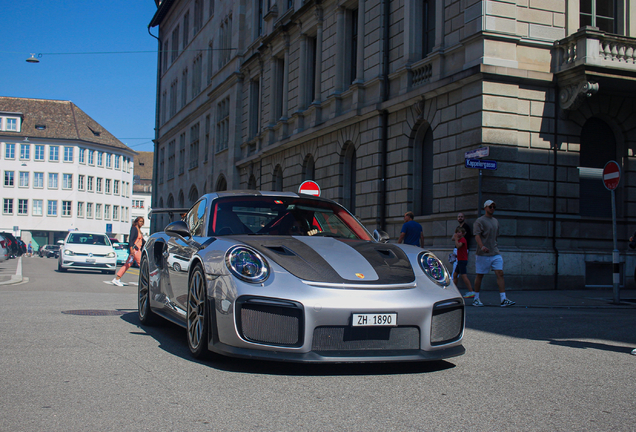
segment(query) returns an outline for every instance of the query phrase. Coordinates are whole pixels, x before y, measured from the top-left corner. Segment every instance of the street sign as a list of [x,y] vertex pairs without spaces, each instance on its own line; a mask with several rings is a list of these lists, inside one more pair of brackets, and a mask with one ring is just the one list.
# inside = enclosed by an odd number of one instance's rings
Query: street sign
[[468,168],[495,170],[497,169],[497,162],[491,160],[471,159],[465,159],[465,167]]
[[603,170],[603,181],[605,188],[611,191],[612,190],[616,189],[620,181],[621,174],[619,165],[614,161],[608,161]]
[[316,182],[308,180],[309,181],[305,181],[300,185],[299,189],[299,193],[311,195],[319,197],[321,192],[319,185]]
[[469,151],[465,152],[465,159],[469,159],[480,158],[489,156],[489,147],[481,147],[474,150]]

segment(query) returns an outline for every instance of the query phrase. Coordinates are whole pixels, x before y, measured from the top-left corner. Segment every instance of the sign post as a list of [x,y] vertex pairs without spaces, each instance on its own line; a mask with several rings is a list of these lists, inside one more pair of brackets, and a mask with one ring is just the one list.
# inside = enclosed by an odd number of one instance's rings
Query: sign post
[[470,168],[479,169],[478,198],[478,218],[482,215],[483,208],[481,208],[482,196],[482,169],[497,170],[497,161],[481,160],[480,158],[489,156],[489,147],[478,147],[480,148],[465,152],[465,167]]
[[612,218],[613,232],[613,296],[614,304],[620,304],[620,261],[619,252],[617,248],[617,237],[616,214],[615,189],[619,186],[621,173],[619,165],[614,161],[608,161],[604,167],[602,176],[604,185],[611,193]]

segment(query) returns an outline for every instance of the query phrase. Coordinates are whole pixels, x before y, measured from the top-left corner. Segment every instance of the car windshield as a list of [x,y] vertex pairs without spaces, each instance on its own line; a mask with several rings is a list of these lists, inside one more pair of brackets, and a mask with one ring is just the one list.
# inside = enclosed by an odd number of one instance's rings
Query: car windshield
[[65,243],[72,244],[94,245],[105,246],[110,246],[110,242],[107,236],[98,234],[82,233],[71,233]]
[[209,233],[217,236],[242,234],[259,235],[267,235],[324,236],[354,239],[370,240],[370,236],[367,230],[343,208],[331,202],[308,198],[282,197],[262,197],[228,197],[215,200],[212,206],[212,213],[210,220]]

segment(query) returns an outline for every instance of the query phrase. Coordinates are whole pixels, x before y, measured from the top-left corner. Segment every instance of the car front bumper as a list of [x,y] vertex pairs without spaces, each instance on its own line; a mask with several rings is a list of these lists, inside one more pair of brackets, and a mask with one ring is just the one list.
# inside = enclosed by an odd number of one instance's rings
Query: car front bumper
[[[277,273],[263,284],[250,284],[239,281],[230,276],[217,278],[208,281],[209,310],[216,311],[211,315],[209,349],[215,352],[230,356],[299,362],[364,362],[431,361],[462,355],[465,351],[462,345],[465,318],[464,301],[454,285],[444,289],[433,284],[424,276],[418,276],[413,286],[394,289],[371,288],[331,287],[310,285],[284,273]],[[362,327],[353,326],[352,319],[354,313],[384,314],[389,313],[397,314],[397,327],[380,326]]]
[[114,271],[117,267],[117,260],[115,257],[111,258],[93,257],[92,258],[84,256],[63,256],[60,260],[60,264],[62,268],[67,269],[101,270],[106,271]]

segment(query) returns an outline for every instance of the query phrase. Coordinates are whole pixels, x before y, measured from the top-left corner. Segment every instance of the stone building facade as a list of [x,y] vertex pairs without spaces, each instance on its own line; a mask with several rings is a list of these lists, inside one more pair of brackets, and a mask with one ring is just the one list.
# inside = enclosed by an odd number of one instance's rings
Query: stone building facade
[[[296,190],[303,180],[314,179],[320,184],[323,196],[342,202],[370,229],[381,228],[397,239],[405,211],[412,209],[423,226],[428,247],[443,256],[449,250],[457,212],[464,212],[471,223],[479,214],[481,201],[494,199],[502,231],[499,243],[506,262],[507,283],[512,289],[563,288],[612,284],[612,226],[610,193],[604,189],[600,174],[606,161],[616,160],[622,168],[622,180],[616,194],[622,284],[633,283],[634,255],[626,251],[626,238],[631,235],[630,217],[636,209],[634,158],[636,139],[633,90],[636,73],[636,32],[632,0],[610,2],[599,0],[586,1],[544,0],[488,1],[472,0],[161,0],[150,25],[159,31],[159,66],[153,202],[154,207],[183,207],[193,203],[201,193],[229,189]],[[478,170],[465,167],[465,152],[488,146],[488,159],[497,161],[497,170]]]

